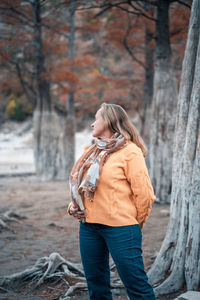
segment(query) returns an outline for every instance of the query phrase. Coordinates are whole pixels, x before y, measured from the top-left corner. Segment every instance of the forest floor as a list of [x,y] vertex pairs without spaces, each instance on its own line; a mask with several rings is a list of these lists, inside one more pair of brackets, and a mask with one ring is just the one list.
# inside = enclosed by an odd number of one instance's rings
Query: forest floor
[[[66,208],[69,201],[68,184],[65,182],[38,182],[34,179],[22,178],[0,178],[0,212],[10,210],[24,217],[18,223],[14,222],[9,223],[10,230],[3,229],[0,233],[0,277],[22,271],[35,264],[38,258],[45,256],[49,256],[52,252],[57,252],[66,259],[75,262],[80,262],[78,235],[78,222],[72,217],[66,215]],[[149,218],[143,229],[143,254],[146,271],[151,266],[156,254],[159,250],[166,231],[169,218],[169,205],[154,204]],[[58,300],[60,295],[63,295],[67,287],[59,284],[55,285],[48,282],[42,285],[37,289],[26,287],[21,292],[16,292],[4,293],[0,290],[0,300],[37,300],[41,299],[50,300]],[[84,300],[88,299],[87,292],[82,292],[70,298]],[[177,294],[169,295],[156,298],[162,300],[167,300],[175,299]],[[115,300],[119,299],[124,300],[129,298],[123,294],[120,296],[114,295]]]

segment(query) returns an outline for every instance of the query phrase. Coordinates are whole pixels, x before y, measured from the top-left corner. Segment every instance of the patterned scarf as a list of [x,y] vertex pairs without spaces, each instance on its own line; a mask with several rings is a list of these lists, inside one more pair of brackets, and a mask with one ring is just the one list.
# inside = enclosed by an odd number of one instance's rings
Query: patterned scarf
[[84,212],[84,206],[83,202],[84,194],[85,193],[87,198],[91,201],[93,201],[94,194],[97,187],[102,168],[108,158],[110,154],[122,148],[127,144],[127,140],[123,136],[118,133],[116,133],[112,138],[108,139],[95,139],[91,146],[89,147],[75,164],[71,172],[70,178],[71,196],[73,204],[77,207],[78,206]]

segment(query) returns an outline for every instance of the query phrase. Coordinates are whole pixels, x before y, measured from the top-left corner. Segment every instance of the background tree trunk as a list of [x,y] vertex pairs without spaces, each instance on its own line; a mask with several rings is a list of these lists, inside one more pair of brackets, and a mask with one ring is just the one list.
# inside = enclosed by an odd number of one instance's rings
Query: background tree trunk
[[36,75],[37,99],[36,108],[34,112],[33,124],[34,128],[34,152],[36,171],[38,177],[45,180],[51,178],[53,161],[55,152],[54,143],[54,128],[53,130],[54,117],[52,113],[52,109],[49,83],[45,80],[43,80],[41,75],[45,70],[45,65],[42,42],[41,15],[41,8],[39,0],[35,0],[33,3],[34,15],[34,33],[35,53]]
[[155,55],[154,89],[153,94],[152,111],[151,122],[152,122],[150,136],[149,158],[150,168],[150,174],[157,198],[161,203],[169,202],[171,191],[172,148],[174,128],[175,126],[175,120],[177,100],[177,91],[174,73],[171,61],[171,52],[169,34],[169,10],[170,0],[159,0],[157,4],[156,36]]
[[[67,174],[68,177],[69,175],[74,163],[75,143],[75,125],[76,127],[75,120],[74,99],[74,87],[72,87],[69,83],[70,91],[67,100],[66,104],[67,116],[65,120],[64,133],[64,139],[65,143],[64,144],[66,156],[65,167]],[[75,22],[74,18],[75,10],[76,7],[75,0],[71,0],[69,8],[70,12],[70,20],[69,47],[69,59],[71,63],[71,65],[73,64],[74,56],[74,50],[75,28]]]
[[[69,95],[67,105],[67,117],[59,116],[56,114],[52,107],[52,103],[50,93],[50,83],[41,76],[45,73],[45,62],[42,41],[42,24],[40,15],[41,11],[40,0],[34,0],[35,41],[36,61],[36,71],[37,93],[37,104],[34,113],[34,151],[36,171],[38,177],[43,180],[51,180],[56,179],[62,180],[67,179],[74,161],[74,117],[73,96],[73,92],[69,92]],[[73,40],[68,43],[74,43]]]
[[151,283],[156,284],[162,280],[165,280],[155,288],[156,293],[160,294],[164,294],[176,291],[186,283],[187,290],[194,290],[199,287],[200,279],[200,188],[200,97],[200,4],[199,0],[193,0],[188,37],[183,65],[180,90],[178,100],[178,110],[176,122],[176,127],[174,143],[174,149],[172,181],[172,191],[170,220],[167,233],[159,253],[148,275]]
[[151,112],[151,108],[153,93],[153,89],[154,69],[154,61],[153,57],[154,53],[154,47],[151,47],[150,44],[151,43],[153,39],[153,35],[152,30],[149,29],[147,23],[145,23],[145,79],[144,88],[143,105],[143,109],[142,126],[141,133],[144,140],[147,145],[149,144],[150,132],[150,124]]

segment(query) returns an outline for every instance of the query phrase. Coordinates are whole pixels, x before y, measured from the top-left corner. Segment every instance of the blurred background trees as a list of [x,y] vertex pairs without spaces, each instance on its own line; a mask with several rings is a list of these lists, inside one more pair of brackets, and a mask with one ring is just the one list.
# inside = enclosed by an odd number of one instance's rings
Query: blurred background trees
[[171,173],[173,137],[177,99],[177,91],[179,87],[181,67],[185,45],[190,12],[191,1],[142,1],[138,4],[134,1],[118,1],[114,4],[110,1],[24,1],[20,0],[14,1],[0,0],[0,23],[1,29],[0,52],[1,117],[5,118],[4,112],[9,112],[9,103],[13,97],[17,99],[17,106],[21,105],[22,119],[29,115],[34,115],[35,158],[37,175],[44,180],[67,178],[73,162],[74,150],[74,132],[83,128],[93,116],[100,104],[105,101],[122,105],[137,122],[137,126],[149,147],[149,154],[147,158],[151,177],[157,197],[162,202],[169,201],[171,190]]

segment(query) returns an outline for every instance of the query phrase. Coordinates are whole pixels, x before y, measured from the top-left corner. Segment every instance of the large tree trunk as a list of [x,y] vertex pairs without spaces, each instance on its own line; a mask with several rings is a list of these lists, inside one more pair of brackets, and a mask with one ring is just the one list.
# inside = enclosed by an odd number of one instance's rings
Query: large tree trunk
[[[67,116],[65,121],[64,134],[65,143],[67,159],[67,173],[69,174],[72,168],[74,163],[75,143],[75,129],[76,125],[75,120],[74,97],[74,88],[73,86],[69,84],[70,92],[69,92],[66,104]],[[75,19],[74,17],[76,6],[75,0],[71,0],[69,8],[70,18],[70,22],[69,20],[70,25],[69,42],[69,59],[71,63],[71,65],[73,65],[74,57],[74,50],[75,28]],[[72,72],[73,70],[73,66],[71,70]]]
[[36,75],[37,99],[36,108],[34,112],[33,124],[34,128],[34,153],[36,170],[37,176],[43,179],[50,179],[52,171],[52,166],[54,159],[55,148],[54,147],[54,131],[52,127],[54,120],[54,116],[52,113],[51,100],[49,83],[46,80],[42,79],[41,75],[45,70],[45,60],[43,51],[42,40],[41,17],[41,8],[39,0],[34,0],[33,4],[34,12],[34,33],[35,53]]
[[40,14],[41,14],[40,10],[41,8],[39,0],[35,0],[33,4],[34,6],[34,20],[36,65],[37,100],[37,104],[34,113],[34,152],[37,177],[43,180],[54,180],[52,179],[63,180],[68,178],[74,159],[74,118],[73,98],[73,94],[69,96],[67,116],[60,116],[56,114],[52,107],[50,91],[50,85],[48,81],[44,79],[42,75],[45,73],[45,59],[43,51],[42,38],[42,24]]
[[145,58],[145,80],[144,85],[143,106],[142,127],[141,132],[142,136],[146,144],[149,145],[150,133],[150,128],[151,108],[153,93],[153,89],[154,69],[154,63],[153,59],[154,51],[154,47],[150,46],[153,39],[153,34],[148,23],[146,21],[145,26],[145,54],[144,52]]
[[177,94],[176,83],[171,61],[171,52],[169,34],[169,10],[170,0],[159,0],[157,6],[156,34],[155,57],[154,86],[152,108],[150,140],[149,154],[150,170],[150,174],[157,198],[161,203],[169,202],[171,191],[171,180],[172,158],[172,146],[175,123],[175,119],[177,100]]
[[200,283],[200,187],[200,96],[200,4],[200,0],[194,0],[191,13],[188,37],[183,65],[180,90],[178,100],[178,109],[174,145],[171,209],[168,230],[160,251],[148,275],[151,283],[156,284],[162,280],[163,282],[155,288],[156,293],[163,294],[173,292],[179,289],[186,284],[187,290],[194,290],[198,288]]

